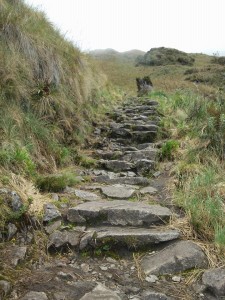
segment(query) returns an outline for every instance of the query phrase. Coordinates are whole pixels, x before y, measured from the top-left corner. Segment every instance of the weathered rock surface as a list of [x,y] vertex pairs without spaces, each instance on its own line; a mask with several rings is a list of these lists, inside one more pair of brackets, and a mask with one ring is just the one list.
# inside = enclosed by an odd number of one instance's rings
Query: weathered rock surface
[[8,260],[10,265],[15,266],[16,266],[25,259],[25,258],[27,251],[27,247],[25,246],[19,246],[15,245],[11,247],[12,248],[8,251],[7,260]]
[[27,293],[24,297],[20,298],[20,300],[48,300],[48,298],[46,294],[43,292],[39,292],[31,291]]
[[101,178],[101,176],[95,177],[94,181],[101,183],[116,184],[121,184],[136,185],[145,186],[149,184],[150,184],[150,180],[148,178],[139,176],[137,177],[122,177],[110,179],[108,176],[104,176],[104,174]]
[[155,166],[155,161],[146,159],[141,159],[135,163],[135,167],[138,174],[140,173],[141,174],[149,173],[149,172],[154,170]]
[[144,194],[148,194],[153,195],[157,193],[159,191],[157,189],[151,186],[150,186],[140,189],[140,193],[144,195]]
[[149,292],[145,293],[145,294],[142,299],[143,300],[169,300],[171,299],[164,294],[155,292],[150,291],[152,292]]
[[155,141],[157,134],[157,132],[155,131],[133,131],[132,134],[132,138],[133,142],[140,143],[151,143]]
[[159,224],[168,221],[172,213],[168,208],[157,205],[150,205],[132,202],[128,202],[123,200],[115,200],[108,202],[94,202],[84,203],[77,206],[69,209],[67,217],[70,222],[78,223],[93,222],[104,221],[105,224],[127,226],[125,225],[136,226],[149,226],[153,224]]
[[8,240],[9,240],[15,235],[17,231],[17,226],[16,228],[15,224],[11,223],[9,223],[7,227],[8,231]]
[[66,188],[65,192],[72,194],[73,194],[77,195],[75,196],[85,201],[96,201],[100,200],[100,197],[94,193],[89,192],[82,190],[71,188]]
[[52,247],[57,249],[68,246],[73,247],[77,247],[79,246],[80,238],[82,234],[82,232],[78,231],[58,231],[58,230],[54,232],[49,236],[48,247],[48,248],[52,248]]
[[107,241],[107,244],[111,244],[116,245],[114,244],[120,243],[129,247],[130,248],[134,248],[146,246],[160,243],[177,239],[180,235],[179,230],[171,230],[163,228],[164,229],[148,229],[142,228],[124,227],[120,227],[103,227],[89,228],[90,231],[95,232],[95,242],[102,242]]
[[121,300],[121,299],[118,295],[118,294],[113,291],[110,290],[101,284],[98,284],[92,291],[83,296],[80,300],[115,300]]
[[172,274],[176,273],[195,268],[203,268],[207,267],[207,260],[206,256],[200,247],[196,244],[190,241],[180,241],[160,251],[153,255],[147,256],[143,259],[141,264],[145,274],[153,274],[157,275]]
[[152,149],[150,150],[146,150],[132,151],[128,151],[124,153],[123,160],[132,162],[136,162],[143,159],[154,160],[155,160],[157,152],[157,150],[156,149]]
[[49,224],[46,226],[45,225],[45,230],[47,234],[51,234],[52,233],[56,230],[62,225],[62,221],[60,220],[58,220],[54,222]]
[[205,271],[202,277],[202,282],[205,286],[207,290],[211,291],[215,296],[225,296],[225,269],[223,268],[217,268],[208,270],[206,272]]
[[124,161],[118,160],[113,160],[109,161],[106,161],[102,162],[102,165],[105,166],[106,169],[116,172],[128,171],[133,169],[134,167],[134,165],[132,163]]
[[54,220],[60,219],[61,218],[61,214],[58,209],[54,204],[50,203],[49,203],[45,205],[44,208],[43,222],[50,222]]
[[101,189],[102,193],[106,196],[110,198],[123,199],[127,199],[133,196],[135,192],[135,189],[125,188],[127,187],[115,186],[103,186]]

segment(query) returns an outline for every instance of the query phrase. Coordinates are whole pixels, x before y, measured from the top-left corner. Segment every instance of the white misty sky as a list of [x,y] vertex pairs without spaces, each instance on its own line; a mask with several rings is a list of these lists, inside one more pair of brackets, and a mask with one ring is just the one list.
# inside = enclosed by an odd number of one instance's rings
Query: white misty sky
[[49,20],[59,28],[69,39],[74,41],[82,50],[87,50],[112,48],[118,51],[125,51],[133,49],[138,49],[146,51],[150,50],[150,48],[163,46],[170,47],[189,52],[198,52],[211,53],[225,50],[225,37],[224,33],[225,21],[225,0],[25,0],[25,2],[38,8],[45,12]]

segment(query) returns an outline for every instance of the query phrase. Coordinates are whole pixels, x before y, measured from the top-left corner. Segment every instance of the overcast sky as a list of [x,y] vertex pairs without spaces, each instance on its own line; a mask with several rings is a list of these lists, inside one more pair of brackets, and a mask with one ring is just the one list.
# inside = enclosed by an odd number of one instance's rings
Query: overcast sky
[[133,49],[138,49],[146,51],[150,50],[150,48],[163,46],[170,47],[189,52],[194,52],[212,53],[225,50],[225,36],[224,32],[225,24],[225,0],[25,0],[25,2],[39,8],[45,12],[49,19],[53,23],[70,39],[74,41],[82,50],[87,50],[112,48],[118,51],[125,51]]

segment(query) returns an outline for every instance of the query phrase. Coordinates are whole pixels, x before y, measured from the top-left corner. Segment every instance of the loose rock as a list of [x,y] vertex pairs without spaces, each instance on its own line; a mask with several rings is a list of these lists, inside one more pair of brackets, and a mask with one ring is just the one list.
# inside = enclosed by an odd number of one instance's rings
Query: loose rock
[[61,214],[55,205],[51,203],[49,203],[44,206],[44,211],[43,222],[45,223],[50,222],[54,220],[56,220],[60,218],[61,218]]
[[142,261],[141,265],[146,275],[151,274],[157,275],[172,274],[176,273],[195,268],[202,268],[207,267],[208,264],[206,256],[200,247],[194,243],[190,241],[180,241],[158,252],[153,255],[145,257]]
[[215,296],[225,296],[225,269],[219,268],[214,268],[216,269],[212,269],[208,270],[203,274],[202,279],[203,284],[206,286],[207,290],[211,291]]
[[105,187],[101,187],[101,190],[104,195],[111,198],[124,199],[126,199],[132,197],[134,195],[135,191],[134,189],[129,189],[125,187],[117,186],[103,186]]

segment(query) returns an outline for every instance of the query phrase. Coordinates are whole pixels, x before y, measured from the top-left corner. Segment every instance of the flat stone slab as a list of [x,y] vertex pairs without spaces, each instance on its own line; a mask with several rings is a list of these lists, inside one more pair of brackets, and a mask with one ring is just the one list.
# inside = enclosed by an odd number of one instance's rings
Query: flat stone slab
[[143,195],[148,194],[153,195],[157,193],[159,191],[157,189],[151,186],[147,186],[149,187],[145,187],[141,189],[140,188],[140,193]]
[[95,235],[95,240],[93,244],[95,247],[97,242],[102,242],[107,241],[107,243],[111,243],[115,246],[118,242],[129,247],[127,248],[133,248],[156,244],[177,239],[180,235],[180,232],[177,230],[161,228],[157,229],[145,228],[123,227],[99,227],[95,228],[89,228],[90,231],[95,232],[94,237]]
[[118,294],[113,291],[110,290],[103,285],[102,284],[98,284],[92,291],[84,295],[80,300],[115,300],[121,300],[121,299],[118,295]]
[[204,273],[202,277],[202,282],[205,286],[207,290],[212,292],[215,296],[225,296],[225,269],[223,268],[213,268],[215,269],[210,269],[205,272]]
[[80,238],[83,233],[84,232],[78,231],[69,231],[63,230],[65,231],[57,231],[59,230],[55,231],[49,236],[48,244],[47,246],[49,250],[51,248],[58,249],[69,246],[72,247],[78,247],[80,242]]
[[99,196],[93,193],[82,190],[70,188],[65,191],[66,192],[72,193],[74,194],[79,198],[86,201],[97,201],[101,199]]
[[202,250],[198,245],[191,241],[180,241],[160,251],[153,255],[149,255],[144,258],[141,263],[142,268],[146,275],[151,274],[158,275],[173,274],[195,268],[202,268],[207,267],[208,264],[206,256]]
[[109,160],[111,161],[107,161],[101,162],[105,167],[106,168],[111,171],[117,172],[128,171],[134,168],[134,165],[132,163],[120,160]]
[[156,159],[156,157],[158,150],[156,149],[150,149],[152,150],[147,150],[131,151],[127,151],[125,152],[123,157],[122,158],[123,160],[132,162],[136,162],[143,159],[154,160]]
[[150,184],[150,180],[148,178],[139,176],[137,177],[121,177],[110,179],[109,177],[105,176],[94,177],[94,181],[101,183],[116,184],[123,184],[134,185],[145,186]]
[[101,190],[104,195],[110,198],[122,199],[126,199],[130,198],[134,195],[135,191],[135,189],[132,189],[120,186],[115,186],[111,185],[113,186],[107,186],[101,187]]
[[167,222],[172,214],[168,208],[157,205],[151,205],[139,203],[131,202],[124,200],[112,200],[114,201],[96,202],[90,202],[81,204],[73,208],[69,208],[67,217],[68,221],[76,223],[99,223],[112,225],[133,226],[141,226],[148,227],[154,224],[163,224]]

